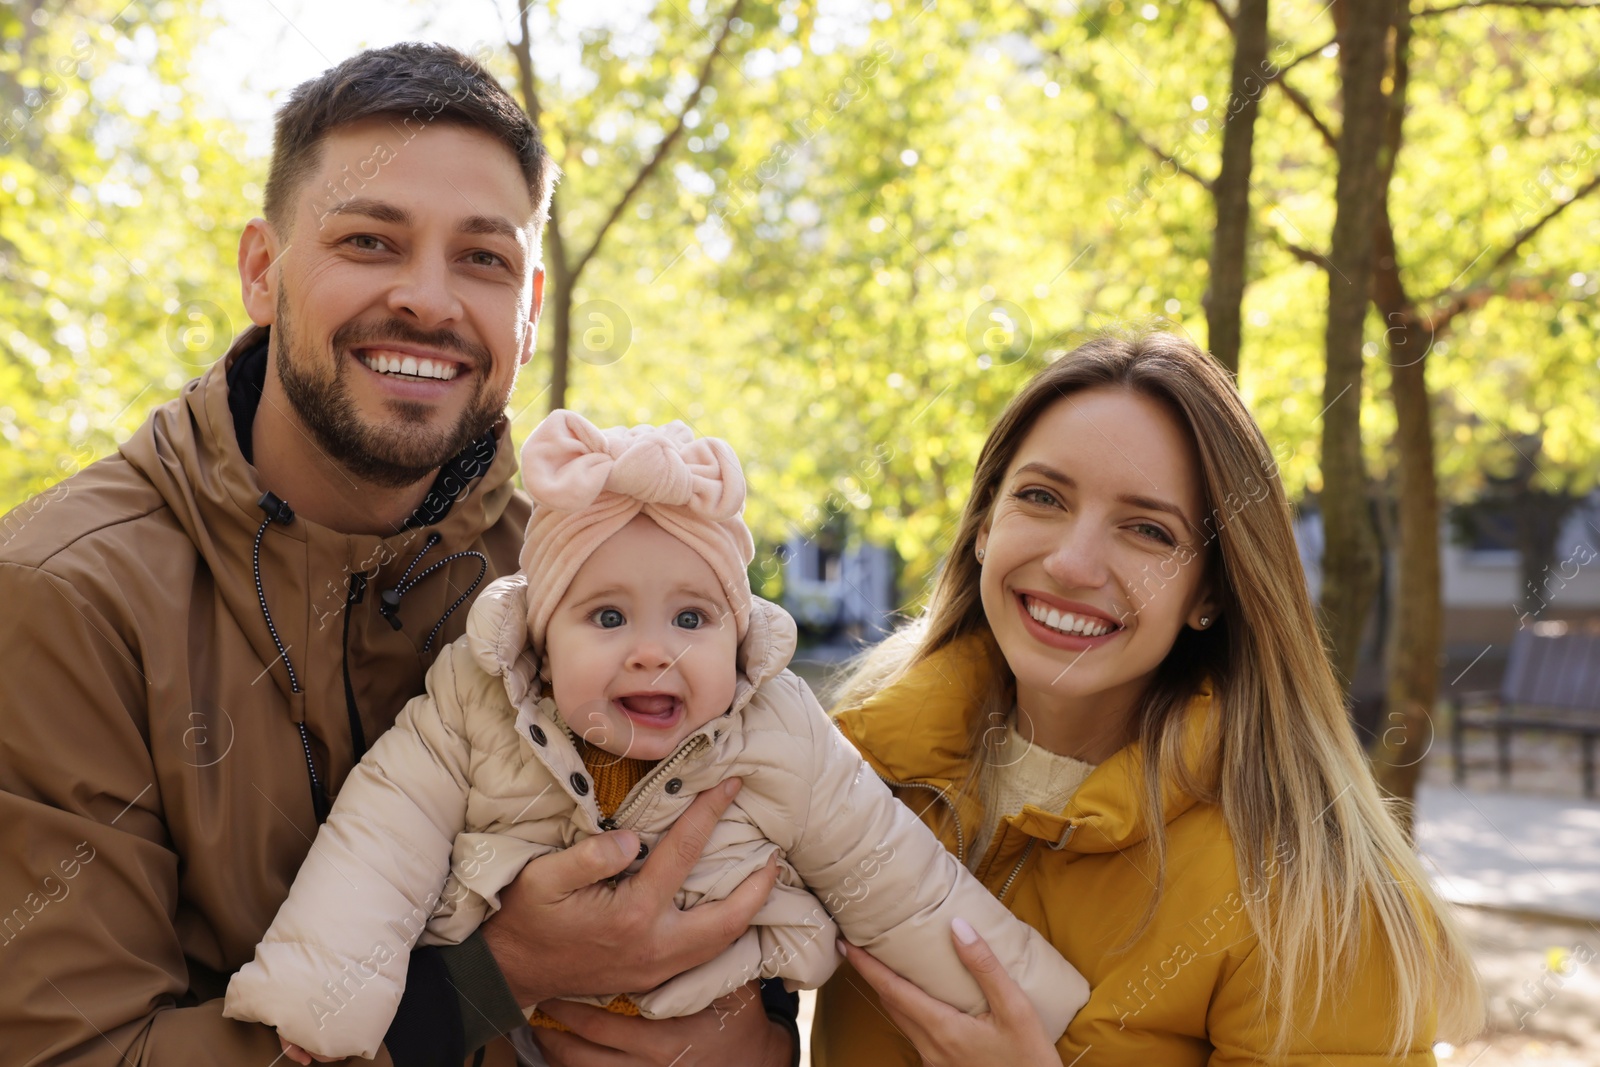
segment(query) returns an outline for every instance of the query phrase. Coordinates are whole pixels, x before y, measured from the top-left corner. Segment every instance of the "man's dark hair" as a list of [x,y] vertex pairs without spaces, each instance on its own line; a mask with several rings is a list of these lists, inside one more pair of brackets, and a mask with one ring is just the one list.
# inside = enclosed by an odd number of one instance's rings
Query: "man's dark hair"
[[276,117],[274,145],[265,192],[264,215],[280,233],[286,233],[293,216],[296,189],[319,167],[321,140],[336,127],[380,115],[397,119],[396,129],[407,139],[432,121],[479,128],[497,138],[513,152],[522,168],[535,209],[535,226],[541,230],[547,218],[551,193],[558,172],[530,119],[516,101],[482,65],[461,51],[439,44],[409,42],[362,52],[296,87]]

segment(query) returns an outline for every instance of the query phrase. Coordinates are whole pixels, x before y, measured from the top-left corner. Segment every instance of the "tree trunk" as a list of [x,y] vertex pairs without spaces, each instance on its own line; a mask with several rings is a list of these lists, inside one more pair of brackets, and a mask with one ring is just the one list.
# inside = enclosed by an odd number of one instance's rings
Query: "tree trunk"
[[1249,198],[1254,126],[1261,92],[1265,89],[1263,70],[1267,54],[1268,0],[1239,0],[1239,11],[1232,24],[1235,43],[1228,114],[1224,129],[1220,171],[1212,187],[1216,219],[1210,263],[1210,283],[1205,303],[1208,331],[1208,346],[1217,359],[1234,374],[1238,372],[1241,341],[1241,306],[1246,280],[1246,256],[1250,203]]
[[1439,514],[1431,399],[1426,382],[1427,328],[1410,315],[1390,327],[1391,387],[1397,422],[1395,438],[1399,538],[1398,582],[1388,654],[1385,713],[1371,752],[1374,773],[1382,789],[1405,802],[1398,815],[1409,834],[1411,825],[1411,807],[1423,759],[1434,739],[1433,711],[1437,700],[1443,617],[1440,561]]
[[1404,285],[1386,196],[1403,138],[1403,124],[1409,80],[1410,0],[1400,0],[1396,7],[1393,90],[1385,139],[1387,152],[1381,164],[1382,204],[1375,230],[1375,268],[1372,295],[1385,323],[1385,355],[1391,371],[1390,391],[1397,417],[1394,444],[1398,547],[1394,556],[1397,574],[1388,622],[1384,714],[1369,750],[1373,771],[1381,789],[1402,802],[1396,814],[1409,837],[1412,831],[1415,794],[1423,760],[1435,739],[1433,713],[1437,699],[1443,624],[1440,521],[1431,397],[1426,382],[1427,358],[1438,330],[1448,328],[1448,319],[1436,323],[1421,316]]
[[572,303],[572,287],[563,280],[553,282],[553,305],[550,310],[551,325],[550,412],[565,408],[569,379]]
[[1335,221],[1329,257],[1329,288],[1321,465],[1324,484],[1321,495],[1326,535],[1321,613],[1333,662],[1347,689],[1354,674],[1365,620],[1375,592],[1379,567],[1367,496],[1367,479],[1361,450],[1360,425],[1363,329],[1372,284],[1374,231],[1382,198],[1378,160],[1388,112],[1382,82],[1387,64],[1386,46],[1393,0],[1345,0],[1333,9],[1340,22],[1340,61],[1344,123],[1339,139]]

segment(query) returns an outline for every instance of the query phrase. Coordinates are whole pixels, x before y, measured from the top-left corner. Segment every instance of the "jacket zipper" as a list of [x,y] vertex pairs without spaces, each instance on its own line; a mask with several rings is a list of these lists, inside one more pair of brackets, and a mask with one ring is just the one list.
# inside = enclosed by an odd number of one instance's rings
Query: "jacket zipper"
[[880,774],[878,777],[887,785],[894,788],[923,789],[930,791],[949,808],[955,832],[957,845],[956,856],[959,863],[965,864],[965,838],[957,809],[946,795],[946,790],[927,783],[895,781]]
[[363,601],[367,580],[364,574],[356,572],[351,575],[345,608],[342,645],[343,677],[354,763],[360,762],[367,748],[364,731],[354,693],[349,662],[349,647],[351,618],[353,607]]
[[[635,788],[634,797],[610,817],[601,817],[599,824],[602,830],[608,831],[616,829],[623,824],[623,819],[641,804],[658,778],[675,770],[689,758],[710,743],[704,734],[697,734],[685,742],[670,756],[655,767]],[[558,712],[553,717],[575,746],[580,739]]]
[[1016,879],[1038,841],[1037,838],[1030,837],[1021,856],[997,895],[997,899],[1003,903],[1013,883]]
[[601,821],[602,827],[608,830],[624,825],[625,821],[642,803],[660,778],[672,773],[692,756],[711,743],[704,734],[697,734],[648,774],[639,784],[632,799],[628,801],[610,817]]

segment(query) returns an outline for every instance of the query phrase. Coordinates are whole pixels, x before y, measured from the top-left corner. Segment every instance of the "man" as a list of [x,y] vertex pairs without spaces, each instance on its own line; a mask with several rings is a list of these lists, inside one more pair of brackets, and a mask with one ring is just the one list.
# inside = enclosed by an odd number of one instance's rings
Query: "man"
[[[264,212],[241,235],[239,262],[244,303],[255,326],[113,455],[56,487],[0,549],[0,910],[0,1063],[271,1064],[280,1051],[271,1030],[221,1018],[229,975],[252,957],[347,773],[411,695],[440,648],[461,633],[472,596],[515,565],[530,503],[513,489],[514,451],[503,412],[519,367],[533,356],[544,278],[537,256],[555,170],[526,116],[491,76],[465,55],[443,47],[411,44],[362,53],[298,88],[279,115]],[[771,874],[756,875],[723,903],[679,913],[671,898],[731,795],[704,795],[635,879],[604,885],[636,855],[638,840],[621,830],[529,864],[490,922],[463,945],[414,951],[405,999],[384,1046],[397,1065],[457,1063],[521,1022],[520,1008],[561,996],[646,988],[714,956],[741,933],[771,887]],[[652,1023],[564,1003],[546,1006],[573,1029],[552,1035],[544,1050],[554,1063],[672,1062],[690,1048],[701,1063],[789,1063],[793,1021],[770,1021],[754,995],[686,1019]],[[360,988],[356,976],[309,996],[334,1005]]]

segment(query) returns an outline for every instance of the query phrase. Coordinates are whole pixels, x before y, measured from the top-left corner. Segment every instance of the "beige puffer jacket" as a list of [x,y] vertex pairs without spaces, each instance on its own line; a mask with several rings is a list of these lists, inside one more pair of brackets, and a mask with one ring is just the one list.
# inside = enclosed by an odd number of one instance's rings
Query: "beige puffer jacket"
[[681,908],[723,897],[778,852],[781,881],[744,935],[716,959],[645,993],[627,990],[648,1018],[689,1014],[755,977],[783,977],[792,988],[816,988],[835,970],[837,931],[940,999],[973,1013],[987,1009],[980,990],[954,954],[949,926],[958,915],[973,924],[1030,996],[1053,1040],[1089,996],[1085,981],[1039,934],[1010,915],[888,790],[837,731],[803,682],[785,669],[794,651],[795,625],[784,611],[758,599],[738,657],[739,678],[731,711],[702,727],[637,785],[604,827],[579,755],[550,700],[540,701],[536,665],[526,640],[525,579],[516,574],[493,583],[475,602],[463,637],[444,651],[427,675],[427,693],[412,700],[349,778],[253,961],[232,977],[224,1015],[267,1023],[307,1050],[323,1056],[373,1055],[401,998],[411,943],[457,943],[498,908],[498,895],[528,860],[616,826],[632,830],[652,848],[697,794],[735,775],[745,782],[678,897]]

